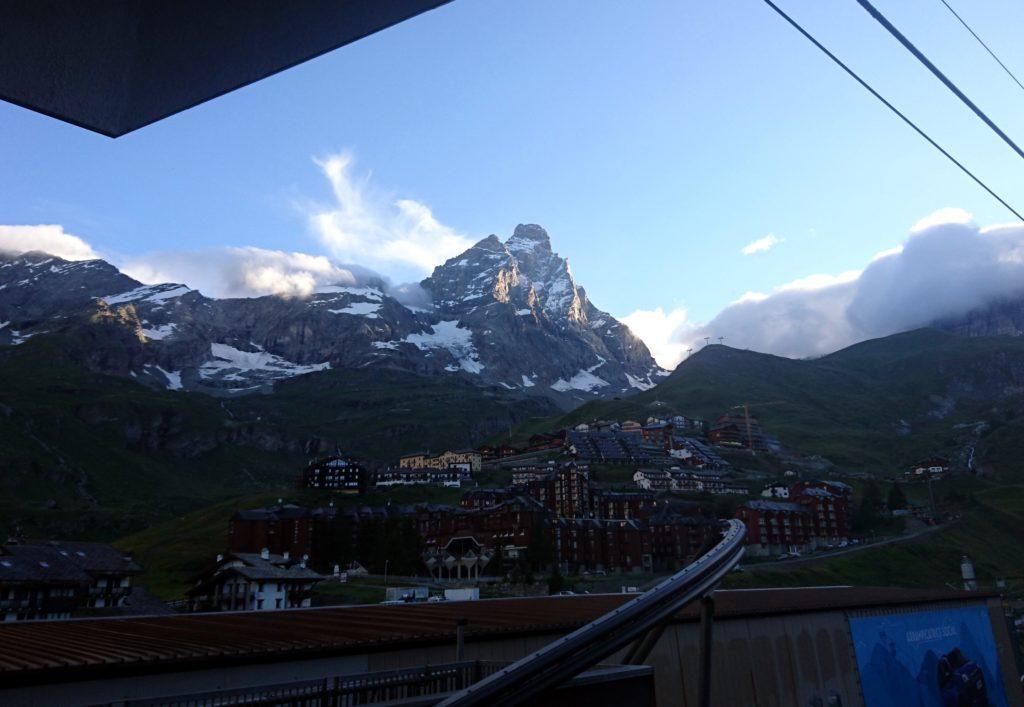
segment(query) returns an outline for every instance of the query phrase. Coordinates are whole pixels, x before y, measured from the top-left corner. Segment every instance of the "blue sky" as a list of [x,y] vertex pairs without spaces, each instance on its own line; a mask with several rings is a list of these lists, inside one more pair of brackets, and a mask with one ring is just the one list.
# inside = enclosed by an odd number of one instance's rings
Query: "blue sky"
[[[429,208],[442,233],[474,240],[493,232],[505,237],[519,221],[543,224],[596,304],[620,316],[638,310],[686,308],[689,321],[706,321],[748,291],[762,291],[814,274],[836,274],[865,267],[875,253],[900,244],[916,221],[942,207],[962,207],[981,225],[1011,221],[1011,216],[808,44],[759,0],[706,3],[651,0],[641,2],[456,0],[449,5],[251,86],[114,141],[6,104],[0,105],[0,224],[58,224],[115,260],[219,246],[250,246],[339,257],[312,223],[311,214],[337,204],[318,159],[346,152],[354,157],[349,182],[374,194],[385,215],[392,201],[406,199]],[[782,6],[1004,196],[1022,208],[1020,160],[851,0],[780,0]],[[1010,134],[1024,141],[1024,96],[937,0],[878,0],[876,4]],[[1024,4],[1010,0],[958,0],[952,3],[1018,75],[1024,74]],[[366,263],[400,280],[414,274],[417,266],[367,254]],[[771,235],[779,242],[769,249],[743,256],[742,248]]]

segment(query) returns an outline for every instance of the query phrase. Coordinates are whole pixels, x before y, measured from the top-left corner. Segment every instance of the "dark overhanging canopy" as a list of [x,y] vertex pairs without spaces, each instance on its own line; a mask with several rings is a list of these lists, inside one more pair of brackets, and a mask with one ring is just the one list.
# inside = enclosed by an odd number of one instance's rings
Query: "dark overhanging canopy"
[[0,99],[112,137],[120,136],[364,37],[451,0],[0,0]]

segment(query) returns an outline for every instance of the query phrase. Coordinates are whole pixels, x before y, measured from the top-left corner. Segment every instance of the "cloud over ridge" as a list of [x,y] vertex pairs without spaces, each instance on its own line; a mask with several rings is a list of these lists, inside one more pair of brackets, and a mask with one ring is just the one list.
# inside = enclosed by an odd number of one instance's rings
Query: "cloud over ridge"
[[671,352],[677,359],[659,358],[661,366],[676,366],[686,348],[703,346],[705,336],[726,338],[727,345],[792,357],[806,357],[826,354],[857,342],[922,327],[941,319],[958,317],[1000,299],[1024,298],[1024,225],[1016,224],[979,228],[963,209],[942,209],[916,223],[904,244],[875,255],[862,271],[853,270],[837,275],[812,275],[780,286],[768,293],[748,293],[719,312],[708,323],[698,324],[663,315],[660,330],[653,326],[650,317],[661,310],[635,313],[624,319],[629,322],[644,314],[647,326],[640,338],[649,337],[660,352]]
[[69,260],[92,260],[100,257],[86,241],[79,237],[68,233],[59,225],[0,225],[0,252],[9,252],[19,254],[31,251],[42,251]]

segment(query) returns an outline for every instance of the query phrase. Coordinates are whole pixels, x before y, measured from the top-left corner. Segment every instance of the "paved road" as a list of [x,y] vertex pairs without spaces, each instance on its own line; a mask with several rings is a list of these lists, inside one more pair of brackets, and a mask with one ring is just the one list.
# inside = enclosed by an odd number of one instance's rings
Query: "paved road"
[[776,560],[765,562],[756,562],[745,565],[744,569],[752,571],[766,571],[782,570],[799,565],[828,560],[840,556],[871,549],[894,545],[917,540],[950,527],[951,523],[949,523],[927,527],[904,535],[868,543],[853,545],[843,549],[816,553],[785,560]]

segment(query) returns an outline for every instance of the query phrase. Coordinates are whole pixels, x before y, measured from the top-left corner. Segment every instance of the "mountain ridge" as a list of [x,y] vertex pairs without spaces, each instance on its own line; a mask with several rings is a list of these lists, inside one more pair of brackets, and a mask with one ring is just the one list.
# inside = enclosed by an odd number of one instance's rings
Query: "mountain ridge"
[[[931,327],[862,342],[817,359],[794,359],[710,344],[686,359],[656,388],[621,400],[589,402],[549,423],[557,427],[594,419],[641,419],[678,413],[714,421],[721,414],[747,406],[751,415],[757,416],[766,432],[778,437],[785,447],[803,455],[819,455],[848,470],[893,473],[921,457],[942,453],[964,464],[974,444],[986,451],[988,434],[1024,411],[1024,337],[963,337]],[[1018,476],[1024,466],[1003,464],[995,472]],[[994,450],[977,460],[980,465],[1000,454]]]
[[[553,251],[547,231],[537,225],[520,225],[505,242],[492,235],[437,267],[420,285],[432,298],[427,308],[402,303],[379,281],[322,286],[307,297],[212,298],[179,283],[142,284],[103,260],[67,261],[45,253],[0,254],[0,345],[18,346],[32,336],[103,324],[121,326],[128,335],[111,334],[109,357],[93,357],[95,371],[135,379],[149,386],[233,396],[271,391],[277,381],[331,368],[368,370],[397,368],[421,375],[468,377],[484,387],[499,386],[531,396],[547,396],[566,409],[590,398],[622,395],[651,387],[665,372],[658,368],[645,345],[613,316],[596,308],[575,281],[566,260]],[[98,335],[93,342],[101,349],[105,344]]]

